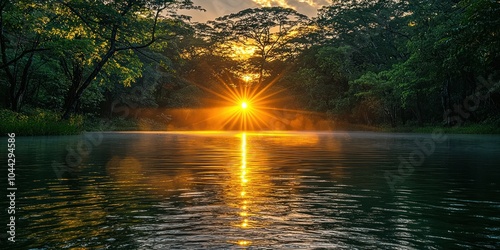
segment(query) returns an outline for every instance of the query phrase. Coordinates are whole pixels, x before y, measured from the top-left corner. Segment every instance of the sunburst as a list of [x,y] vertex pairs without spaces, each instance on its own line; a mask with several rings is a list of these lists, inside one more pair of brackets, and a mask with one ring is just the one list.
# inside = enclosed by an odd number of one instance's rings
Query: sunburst
[[[285,88],[277,86],[276,83],[282,79],[283,73],[268,81],[255,80],[256,76],[252,74],[244,74],[239,76],[240,78],[236,80],[232,77],[224,77],[227,79],[233,79],[234,83],[230,80],[224,80],[221,75],[214,71],[214,76],[216,76],[216,83],[209,86],[191,82],[195,85],[213,95],[209,99],[205,99],[206,105],[214,107],[207,118],[203,119],[193,124],[204,124],[211,129],[218,130],[238,130],[242,131],[263,130],[301,129],[301,127],[291,124],[291,121],[283,115],[301,114],[303,117],[311,115],[321,117],[320,113],[309,111],[285,108],[290,105],[290,95],[286,95]],[[249,85],[249,81],[255,83]],[[312,129],[312,125],[307,128]]]
[[244,75],[239,83],[229,82],[224,81],[221,77],[217,78],[219,83],[214,90],[201,85],[195,84],[202,89],[212,94],[216,98],[207,101],[220,107],[216,113],[201,122],[209,122],[212,120],[214,124],[221,124],[220,130],[239,130],[243,131],[250,130],[260,130],[271,129],[269,121],[274,120],[279,120],[274,111],[280,109],[273,107],[285,99],[278,95],[284,90],[271,90],[271,87],[277,82],[279,77],[265,84],[257,84],[251,85],[245,84],[246,80],[244,77],[249,75]]
[[250,106],[246,103],[248,102],[246,102],[245,101],[241,103],[241,108],[245,110],[246,109]]

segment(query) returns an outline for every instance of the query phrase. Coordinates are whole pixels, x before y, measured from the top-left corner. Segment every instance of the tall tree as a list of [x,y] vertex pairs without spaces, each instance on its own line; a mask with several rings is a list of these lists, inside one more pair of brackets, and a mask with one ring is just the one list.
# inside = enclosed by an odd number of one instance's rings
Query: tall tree
[[237,13],[217,18],[216,21],[210,22],[214,29],[216,38],[222,43],[234,43],[236,47],[245,47],[254,49],[254,54],[248,60],[249,66],[255,68],[259,79],[258,81],[261,85],[268,63],[274,60],[283,59],[293,54],[298,48],[295,42],[297,37],[303,34],[309,23],[308,17],[290,8],[276,7],[265,7],[263,8],[254,8],[246,9]]
[[46,31],[57,17],[54,13],[50,13],[47,4],[39,1],[16,1],[0,0],[0,52],[1,56],[0,67],[7,81],[8,89],[6,98],[8,107],[14,111],[19,111],[31,79],[29,77],[33,70],[33,66],[38,59],[37,53],[47,50],[46,44],[49,39]]
[[399,60],[407,58],[407,54],[403,48],[405,44],[410,38],[407,30],[409,14],[406,1],[380,0],[375,1],[357,0],[351,1],[336,1],[331,5],[321,8],[318,12],[317,22],[327,39],[324,43],[336,46],[350,46],[359,54],[363,61],[361,62],[378,70],[389,68],[391,64]]
[[[72,46],[71,55],[62,56],[62,67],[65,68],[71,82],[70,86],[65,98],[63,118],[68,118],[70,114],[74,112],[83,93],[96,79],[103,68],[120,54],[123,58],[127,58],[126,54],[132,51],[138,51],[160,42],[165,42],[177,36],[182,29],[183,21],[175,14],[177,9],[189,9],[196,8],[190,0],[151,0],[143,1],[131,0],[97,1],[86,0],[76,1],[69,1],[57,0],[61,12],[65,13],[67,17],[59,29],[53,32],[67,38],[68,42],[64,47]],[[115,63],[126,71],[140,71],[141,67],[131,68],[122,68],[131,58],[120,61],[117,57]],[[136,73],[135,78],[141,75]]]

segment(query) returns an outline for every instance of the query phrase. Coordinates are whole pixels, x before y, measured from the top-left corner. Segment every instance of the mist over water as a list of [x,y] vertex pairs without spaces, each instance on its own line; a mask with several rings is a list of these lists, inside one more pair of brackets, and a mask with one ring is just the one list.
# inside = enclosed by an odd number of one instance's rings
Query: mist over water
[[[244,111],[237,107],[230,107],[202,108],[185,108],[173,109],[155,110],[142,109],[133,111],[138,119],[154,121],[156,128],[169,131],[187,130],[190,131],[215,130],[244,130],[316,130],[327,131],[331,130],[335,127],[334,123],[326,119],[325,115],[319,113],[298,111],[267,108],[269,109],[259,110],[257,114],[250,117],[243,123],[242,115]],[[148,125],[148,123],[144,122],[140,123],[140,130],[150,130],[154,127]]]
[[431,246],[446,248],[500,248],[500,168],[500,138],[496,136],[449,135],[447,141],[437,144],[434,153],[419,167],[392,191],[384,177],[384,171],[397,171],[398,157],[408,155],[415,147],[414,141],[426,139],[431,135],[328,132],[235,132],[186,132],[104,133],[102,143],[75,168],[58,178],[50,164],[54,161],[63,161],[67,153],[64,148],[80,140],[80,136],[17,138],[19,204],[17,246],[21,249],[68,249],[76,247],[134,249],[173,249],[273,248],[394,248],[419,249]]

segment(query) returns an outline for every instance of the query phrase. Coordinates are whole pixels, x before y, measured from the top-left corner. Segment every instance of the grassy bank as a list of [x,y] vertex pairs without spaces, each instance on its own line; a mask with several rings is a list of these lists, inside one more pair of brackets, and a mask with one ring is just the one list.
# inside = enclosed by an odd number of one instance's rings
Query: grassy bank
[[3,136],[7,133],[16,133],[17,136],[44,135],[68,135],[77,134],[81,132],[83,128],[83,116],[74,116],[67,120],[61,120],[58,113],[45,110],[35,109],[22,113],[17,113],[9,110],[1,109],[0,112],[0,132]]
[[415,124],[409,125],[400,125],[396,127],[392,127],[389,125],[380,125],[374,126],[358,124],[353,124],[338,122],[334,122],[333,130],[338,131],[340,130],[345,131],[368,131],[375,132],[398,133],[432,133],[438,129],[447,134],[500,134],[500,118],[492,118],[480,123],[468,123],[458,126],[444,126],[441,124],[427,124],[423,126],[419,126]]
[[444,133],[451,134],[500,134],[500,127],[493,124],[465,124],[467,125],[449,127],[439,126],[425,126],[421,127],[405,126],[393,128],[384,127],[380,130],[386,132],[411,133],[431,133],[437,129],[441,129]]
[[51,111],[39,109],[27,109],[23,112],[19,113],[4,109],[0,109],[0,134],[4,135],[8,133],[16,133],[17,136],[32,136],[55,135],[73,135],[82,133],[84,131],[150,131],[152,130],[161,131],[166,129],[166,125],[151,119],[141,119],[137,120],[117,118],[110,120],[103,119],[90,116],[74,115],[69,120],[62,120],[59,113]]

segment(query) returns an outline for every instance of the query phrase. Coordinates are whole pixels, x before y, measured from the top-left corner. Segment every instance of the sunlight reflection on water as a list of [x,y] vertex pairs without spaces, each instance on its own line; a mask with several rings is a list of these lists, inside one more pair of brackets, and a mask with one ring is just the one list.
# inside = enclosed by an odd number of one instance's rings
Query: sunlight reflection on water
[[23,188],[20,196],[19,246],[45,249],[74,247],[136,249],[265,247],[270,248],[420,248],[431,245],[447,247],[499,247],[500,198],[498,186],[500,178],[499,162],[500,139],[494,136],[451,136],[447,142],[437,146],[435,153],[394,192],[390,191],[383,174],[384,170],[396,168],[398,156],[411,151],[413,139],[427,135],[359,133],[272,132],[202,132],[105,133],[103,144],[71,175],[58,180],[49,165],[55,157],[64,157],[64,146],[78,137],[40,137],[19,139],[19,157],[23,167],[19,169],[19,186]]

